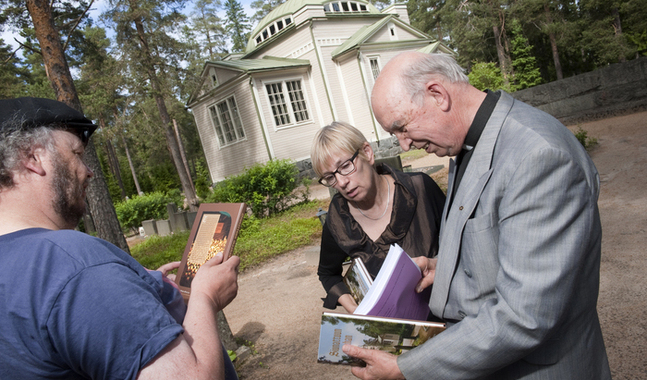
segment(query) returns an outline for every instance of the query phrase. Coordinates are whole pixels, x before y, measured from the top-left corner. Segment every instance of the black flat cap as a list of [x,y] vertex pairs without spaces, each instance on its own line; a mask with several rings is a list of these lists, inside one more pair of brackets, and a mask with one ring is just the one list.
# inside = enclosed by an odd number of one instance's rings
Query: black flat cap
[[97,125],[94,124],[80,112],[72,108],[61,102],[49,99],[28,97],[9,99],[0,100],[0,131],[10,128],[20,127],[25,129],[54,124],[60,124],[65,126],[67,130],[76,134],[86,144],[93,132],[97,129]]

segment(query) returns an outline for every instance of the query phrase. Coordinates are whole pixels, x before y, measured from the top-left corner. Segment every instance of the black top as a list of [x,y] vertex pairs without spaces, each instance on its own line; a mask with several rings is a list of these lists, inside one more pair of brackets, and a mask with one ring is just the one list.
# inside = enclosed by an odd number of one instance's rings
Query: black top
[[333,309],[338,306],[337,300],[341,295],[350,293],[343,282],[342,265],[346,258],[361,258],[371,275],[375,277],[379,271],[391,245],[397,243],[412,257],[421,256],[434,257],[438,251],[438,237],[445,196],[436,183],[425,173],[406,173],[395,171],[386,165],[382,164],[376,166],[378,173],[391,175],[395,179],[393,207],[389,224],[376,242],[371,240],[351,214],[348,205],[348,201],[338,193],[332,198],[323,228],[318,276],[327,293],[323,307]]

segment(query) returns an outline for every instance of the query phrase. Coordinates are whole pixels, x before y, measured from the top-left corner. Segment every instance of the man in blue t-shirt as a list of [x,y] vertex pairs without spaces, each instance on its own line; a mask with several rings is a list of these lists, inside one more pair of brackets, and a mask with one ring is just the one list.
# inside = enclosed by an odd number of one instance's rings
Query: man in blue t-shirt
[[240,259],[235,256],[223,263],[221,254],[203,265],[193,280],[191,299],[185,313],[171,314],[167,308],[168,288],[127,254],[110,243],[73,230],[85,210],[85,190],[93,173],[82,160],[85,147],[96,126],[79,112],[57,101],[34,98],[0,100],[0,261],[3,267],[0,282],[0,378],[25,379],[93,379],[226,378],[237,378],[219,340],[216,314],[232,301],[237,292],[237,269]]

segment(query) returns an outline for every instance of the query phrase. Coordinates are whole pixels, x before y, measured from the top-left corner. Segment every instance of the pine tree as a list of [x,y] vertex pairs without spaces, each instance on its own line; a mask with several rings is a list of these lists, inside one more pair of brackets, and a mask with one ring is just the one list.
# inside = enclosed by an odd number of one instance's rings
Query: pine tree
[[128,60],[130,71],[141,78],[141,82],[149,86],[149,96],[155,100],[161,135],[165,136],[168,152],[177,173],[190,210],[197,211],[199,201],[195,192],[190,175],[187,171],[182,160],[179,144],[174,131],[167,103],[181,88],[177,79],[181,70],[181,63],[184,46],[171,35],[186,18],[178,11],[184,3],[173,0],[159,1],[137,0],[111,0],[112,9],[107,13],[117,27],[117,39],[124,55]]
[[249,35],[249,30],[251,29],[248,16],[246,15],[240,2],[233,0],[226,0],[224,4],[224,8],[226,12],[226,25],[225,25],[232,43],[232,52],[243,52],[246,48]]
[[512,58],[512,63],[514,70],[514,84],[511,84],[511,89],[514,91],[534,86],[541,83],[541,77],[539,69],[536,64],[536,60],[533,54],[533,47],[529,44],[527,39],[524,35],[519,21],[515,19],[512,23],[512,37],[511,42],[512,50],[511,54]]
[[256,23],[260,21],[269,13],[278,6],[284,3],[286,0],[255,0],[250,4],[251,8],[256,10],[256,13],[251,17],[251,21]]

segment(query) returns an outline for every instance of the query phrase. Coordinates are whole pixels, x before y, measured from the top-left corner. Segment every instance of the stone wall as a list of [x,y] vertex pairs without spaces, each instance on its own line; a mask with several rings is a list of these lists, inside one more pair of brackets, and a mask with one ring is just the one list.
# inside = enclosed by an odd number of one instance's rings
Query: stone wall
[[614,64],[598,70],[523,90],[512,93],[513,97],[547,112],[566,124],[574,124],[585,121],[647,109],[647,57],[643,57],[623,63]]

